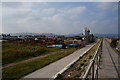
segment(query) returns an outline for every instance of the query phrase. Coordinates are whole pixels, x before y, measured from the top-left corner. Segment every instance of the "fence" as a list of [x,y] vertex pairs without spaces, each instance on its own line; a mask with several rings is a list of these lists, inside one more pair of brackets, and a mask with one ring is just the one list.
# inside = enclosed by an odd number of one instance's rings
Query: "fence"
[[[90,63],[90,65],[89,65],[87,70],[83,77],[83,80],[87,80],[89,78],[93,80],[95,79],[98,80],[98,68],[100,68],[100,59],[102,51],[102,46],[103,38],[102,40],[101,38],[100,43],[93,58]],[[96,64],[97,65],[95,65],[95,64]],[[95,67],[96,66],[96,69]]]

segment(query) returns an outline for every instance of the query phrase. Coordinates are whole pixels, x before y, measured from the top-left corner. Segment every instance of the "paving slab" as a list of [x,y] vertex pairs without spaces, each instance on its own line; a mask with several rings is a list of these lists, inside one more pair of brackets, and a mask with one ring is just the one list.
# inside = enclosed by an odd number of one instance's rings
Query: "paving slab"
[[101,78],[107,79],[108,78],[118,78],[118,72],[119,74],[118,67],[118,57],[119,57],[117,53],[111,48],[109,43],[105,40],[103,40],[103,43],[102,48],[103,46],[102,50],[103,48],[102,52],[100,64],[99,74],[98,78],[99,76],[99,80]]

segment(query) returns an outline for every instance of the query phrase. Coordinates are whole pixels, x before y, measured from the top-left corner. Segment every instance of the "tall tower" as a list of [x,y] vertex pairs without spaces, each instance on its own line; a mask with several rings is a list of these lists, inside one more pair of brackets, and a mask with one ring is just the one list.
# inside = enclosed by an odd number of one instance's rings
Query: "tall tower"
[[84,28],[83,32],[84,38],[85,41],[89,43],[90,32],[89,28],[85,27],[87,28]]
[[83,35],[88,36],[90,36],[90,32],[89,28],[85,27],[87,28],[84,28],[83,33]]

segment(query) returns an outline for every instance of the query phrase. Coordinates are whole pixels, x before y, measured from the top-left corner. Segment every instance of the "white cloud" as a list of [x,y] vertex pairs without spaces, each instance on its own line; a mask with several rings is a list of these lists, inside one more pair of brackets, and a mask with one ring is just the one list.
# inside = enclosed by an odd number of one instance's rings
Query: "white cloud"
[[[86,7],[84,6],[78,6],[80,7],[69,8],[62,10],[59,9],[58,11],[60,12],[50,17],[43,17],[42,21],[41,19],[39,23],[42,25],[40,26],[47,27],[48,30],[48,25],[49,27],[50,25],[49,30],[54,32],[57,33],[66,33],[64,34],[71,33],[75,33],[79,32],[79,31],[79,27],[75,27],[77,28],[74,27],[74,31],[75,30],[78,30],[77,32],[73,32],[73,28],[71,28],[69,27],[73,27],[74,25],[71,25],[74,23],[70,20],[74,20],[75,17],[72,16],[78,16],[82,14],[86,9]],[[67,28],[70,28],[69,30],[68,32],[65,31],[69,29]]]
[[[115,3],[105,2],[101,2],[100,4],[96,4],[97,8],[103,10],[109,10],[107,9],[111,10],[115,10],[118,9],[118,5],[117,4],[119,3]],[[116,4],[116,5],[115,6],[115,4]]]
[[86,6],[78,6],[80,7],[68,8],[70,9],[66,8],[61,10],[62,9],[58,10],[58,11],[65,14],[76,15],[83,13],[86,9]]
[[[45,32],[60,33],[66,33],[64,34],[71,33],[81,33],[81,32],[84,27],[87,27],[92,26],[90,27],[94,32],[95,30],[99,32],[102,31],[103,26],[107,26],[110,25],[111,27],[110,29],[112,30],[112,26],[116,26],[115,25],[111,25],[111,23],[109,20],[108,22],[103,20],[103,19],[106,15],[103,11],[107,12],[105,11],[111,6],[107,4],[106,4],[94,5],[92,6],[96,7],[97,6],[97,11],[95,10],[97,12],[93,12],[95,11],[91,9],[89,11],[89,8],[85,6],[64,6],[62,8],[64,7],[64,9],[53,7],[48,7],[46,2],[43,6],[39,5],[42,4],[42,3],[31,3],[23,3],[18,6],[18,5],[15,7],[10,7],[6,4],[3,9],[4,9],[3,11],[4,15],[3,13],[4,20],[3,25],[4,26],[3,31],[6,32],[41,32]],[[107,8],[105,9],[102,7],[100,6],[103,5],[104,7],[107,6]],[[86,17],[88,14],[89,18]],[[79,18],[79,20],[75,20],[78,18]],[[92,16],[89,15],[92,13]],[[102,28],[99,27],[102,26]],[[94,21],[97,20],[99,21]],[[37,5],[35,4],[39,4]],[[113,22],[112,24],[114,24]],[[82,17],[83,16],[85,17]],[[90,19],[91,18],[93,19]],[[101,21],[102,20],[104,21]]]
[[[66,30],[71,26],[72,26],[70,22],[71,20],[75,18],[75,16],[77,16],[83,13],[86,9],[86,7],[85,6],[81,6],[72,8],[68,8],[64,10],[60,11],[60,10],[59,8],[57,13],[55,10],[57,9],[53,8],[44,8],[40,10],[42,11],[40,11],[36,9],[32,9],[33,5],[34,4],[30,4],[27,6],[26,7],[24,2],[20,7],[18,5],[17,8],[7,7],[4,6],[3,10],[4,14],[3,16],[4,18],[3,26],[4,25],[3,31],[6,32],[20,32],[18,31],[27,32],[34,32],[32,31],[39,32],[49,32],[62,33],[66,33]],[[52,16],[45,16],[45,14],[51,14],[54,13]],[[69,33],[73,32],[71,28]],[[41,14],[42,12],[42,16]]]
[[[3,8],[2,6],[3,12],[3,17],[7,17],[5,18],[11,17],[15,17],[15,15],[19,17],[20,16],[26,15],[30,14],[33,10],[32,9],[33,4],[31,3],[25,3],[27,4],[23,3],[16,3],[18,4],[16,5],[13,4],[17,4],[15,3],[3,3]],[[13,6],[9,6],[11,5],[15,5]],[[18,7],[18,5],[19,5],[19,6]]]
[[[113,18],[113,20],[105,20],[99,21],[101,20],[95,20],[91,21],[89,25],[90,25],[90,27],[93,32],[94,33],[98,33],[99,34],[100,33],[105,34],[109,34],[109,33],[113,34],[117,34],[118,32],[118,23],[117,18]],[[115,21],[115,22],[114,23],[114,21]]]
[[55,12],[55,8],[46,8],[48,9],[43,9],[42,12],[44,14],[51,14]]
[[86,9],[86,7],[84,6],[81,6],[77,7],[70,9],[67,11],[66,12],[67,14],[71,14],[76,15],[83,13]]
[[60,16],[68,17],[69,19],[73,19],[77,17],[77,16],[82,14],[83,13],[87,10],[86,6],[77,6],[79,7],[69,8],[60,9],[58,10],[60,13],[59,17]]

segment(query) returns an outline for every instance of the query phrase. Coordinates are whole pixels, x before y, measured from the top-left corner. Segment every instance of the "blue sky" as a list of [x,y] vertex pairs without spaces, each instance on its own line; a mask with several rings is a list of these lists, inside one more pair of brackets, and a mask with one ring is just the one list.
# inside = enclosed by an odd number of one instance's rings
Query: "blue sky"
[[11,2],[5,2],[7,3],[2,3],[2,32],[5,33],[17,33],[24,32],[43,33],[48,33],[67,34],[75,34],[82,33],[83,29],[86,27],[90,28],[91,32],[91,33],[106,34],[110,33],[115,34],[117,33],[118,27],[118,12],[117,3],[109,2],[38,2],[30,2],[32,3],[26,2],[17,2],[19,3]]

